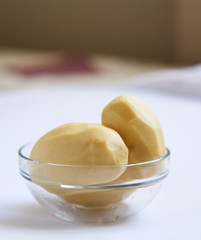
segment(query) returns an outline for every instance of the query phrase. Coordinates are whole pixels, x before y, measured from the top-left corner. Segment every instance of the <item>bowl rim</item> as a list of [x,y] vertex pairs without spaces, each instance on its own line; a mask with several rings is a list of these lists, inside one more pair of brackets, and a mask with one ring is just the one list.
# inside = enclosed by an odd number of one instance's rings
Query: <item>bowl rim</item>
[[163,156],[159,158],[142,162],[134,163],[130,164],[114,165],[100,165],[96,166],[90,165],[73,165],[59,164],[46,162],[42,162],[37,160],[32,159],[26,156],[22,152],[25,148],[34,143],[32,142],[25,144],[20,147],[18,151],[18,155],[25,160],[42,165],[57,166],[64,167],[68,167],[85,168],[89,167],[92,168],[101,168],[110,167],[114,168],[119,167],[124,167],[139,166],[143,165],[150,164],[157,162],[163,161],[165,159],[169,158],[170,154],[170,150],[166,147],[166,154]]

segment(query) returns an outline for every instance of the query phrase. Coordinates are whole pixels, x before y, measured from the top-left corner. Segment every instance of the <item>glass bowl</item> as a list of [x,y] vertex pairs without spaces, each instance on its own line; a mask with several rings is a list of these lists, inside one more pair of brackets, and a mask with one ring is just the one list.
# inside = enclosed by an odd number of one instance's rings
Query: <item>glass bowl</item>
[[112,166],[87,166],[65,165],[40,162],[29,158],[32,149],[34,144],[28,144],[21,147],[19,151],[19,161],[20,175],[24,178],[29,189],[38,202],[46,209],[55,216],[66,221],[85,222],[94,222],[98,223],[111,222],[135,214],[146,206],[155,196],[158,192],[164,180],[168,175],[169,167],[169,161],[170,153],[168,149],[164,157],[145,162],[133,164]]

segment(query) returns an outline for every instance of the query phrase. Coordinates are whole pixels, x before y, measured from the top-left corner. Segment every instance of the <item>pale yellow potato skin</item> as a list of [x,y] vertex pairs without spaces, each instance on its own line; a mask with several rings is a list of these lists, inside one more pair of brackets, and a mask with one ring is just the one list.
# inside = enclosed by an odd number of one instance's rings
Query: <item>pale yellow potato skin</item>
[[50,163],[66,165],[104,166],[105,165],[118,165],[127,164],[127,158],[128,152],[127,148],[125,144],[117,132],[111,129],[100,124],[88,123],[79,123],[70,123],[62,125],[52,130],[39,139],[33,148],[30,157],[31,159],[43,162]]
[[[162,157],[166,154],[166,149],[163,132],[160,124],[154,112],[149,105],[142,100],[136,97],[129,95],[123,95],[118,97],[113,100],[103,109],[102,116],[102,124],[113,129],[118,132],[124,141],[127,146],[129,151],[129,155],[128,162],[130,164],[148,161]],[[126,173],[123,174],[126,176],[130,176],[133,178],[143,178],[150,177],[157,173],[161,171],[161,163],[157,164],[153,164],[149,167],[145,165],[140,166],[133,168],[129,168]]]
[[[61,184],[65,185],[76,185],[80,186],[87,185],[103,184],[116,180],[126,169],[126,167],[121,165],[128,164],[128,150],[120,135],[115,131],[100,124],[84,123],[69,123],[58,127],[49,132],[39,139],[33,148],[30,157],[33,160],[39,161],[43,164],[38,164],[35,162],[30,162],[28,166],[33,183],[34,182],[50,192],[60,196],[66,200],[68,199],[72,202],[82,205],[90,205],[90,202],[94,206],[101,206],[109,202],[124,198],[121,191],[120,195],[117,199],[110,200],[110,197],[118,195],[113,193],[104,197],[102,193],[98,193],[102,198],[96,198],[96,191],[90,192],[88,195],[88,190],[81,190],[75,189],[62,188]],[[80,194],[84,197],[80,200]],[[91,198],[95,200],[87,200],[87,198]]]
[[[78,123],[69,123],[58,127],[49,132],[39,139],[33,148],[30,157],[31,159],[46,163],[51,163],[48,165],[40,166],[43,170],[43,176],[37,170],[37,165],[33,168],[32,175],[41,180],[48,180],[64,184],[79,185],[99,184],[112,181],[120,176],[125,171],[125,167],[118,167],[120,165],[128,164],[128,149],[118,133],[111,129],[98,124]],[[109,165],[117,167],[105,167]],[[52,163],[58,165],[56,166],[50,164]],[[98,166],[103,166],[100,168],[96,167]],[[46,179],[42,179],[44,175]]]
[[102,121],[103,125],[111,128],[118,132],[126,144],[129,150],[129,164],[141,162],[155,159],[164,156],[166,152],[164,137],[161,126],[155,114],[149,105],[140,99],[136,97],[128,95],[123,95],[116,98],[107,105],[104,109],[102,113]]

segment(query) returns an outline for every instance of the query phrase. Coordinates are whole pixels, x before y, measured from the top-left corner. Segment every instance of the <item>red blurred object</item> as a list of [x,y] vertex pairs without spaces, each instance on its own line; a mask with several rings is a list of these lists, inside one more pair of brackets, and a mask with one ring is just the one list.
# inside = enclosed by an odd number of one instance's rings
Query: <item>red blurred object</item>
[[45,63],[38,65],[20,67],[16,66],[9,67],[9,70],[17,74],[28,77],[36,76],[45,74],[58,75],[79,74],[88,74],[95,73],[99,70],[94,66],[93,66],[92,62],[90,59],[84,58],[66,57],[68,58],[61,58],[56,60],[56,61],[49,63]]

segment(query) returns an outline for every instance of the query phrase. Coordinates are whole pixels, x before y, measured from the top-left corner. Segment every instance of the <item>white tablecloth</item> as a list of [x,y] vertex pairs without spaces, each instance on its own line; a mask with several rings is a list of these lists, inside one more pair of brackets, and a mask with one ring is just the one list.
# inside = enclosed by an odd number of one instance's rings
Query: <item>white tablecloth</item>
[[[0,98],[0,183],[0,239],[85,239],[139,239],[187,240],[191,239],[196,240],[201,239],[201,162],[200,155],[201,143],[200,139],[201,133],[201,101],[190,99],[146,91],[122,88],[114,88],[55,87],[53,88],[45,88],[14,91],[1,93]],[[92,224],[81,224],[62,221],[50,215],[35,201],[18,172],[18,159],[17,152],[19,147],[25,143],[38,138],[47,131],[61,124],[72,121],[91,122],[100,122],[102,109],[113,97],[126,93],[141,97],[151,105],[158,117],[164,130],[167,145],[171,151],[171,172],[158,195],[141,213],[118,222],[100,225]]]

